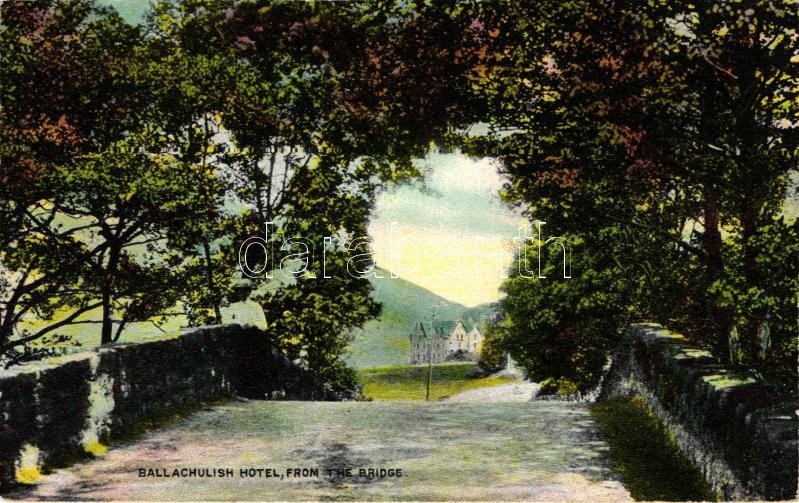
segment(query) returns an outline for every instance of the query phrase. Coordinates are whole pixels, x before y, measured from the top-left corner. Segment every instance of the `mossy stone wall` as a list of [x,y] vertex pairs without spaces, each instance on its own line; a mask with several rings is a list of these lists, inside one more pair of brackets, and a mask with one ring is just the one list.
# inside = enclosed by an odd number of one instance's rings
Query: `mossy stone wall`
[[599,398],[636,395],[642,397],[652,411],[668,429],[680,449],[702,472],[715,491],[725,500],[791,500],[796,497],[799,466],[797,403],[779,394],[776,389],[749,372],[722,366],[712,354],[693,345],[684,337],[655,324],[636,324],[629,328],[625,342],[615,356]]
[[257,328],[227,325],[199,329],[172,339],[136,344],[107,346],[91,351],[16,366],[0,372],[0,492],[19,482],[34,482],[44,468],[61,466],[81,457],[103,455],[112,439],[126,435],[173,413],[208,401],[234,396],[251,398],[336,400],[341,398],[328,389],[321,380],[301,366],[290,361],[269,343],[267,335]]

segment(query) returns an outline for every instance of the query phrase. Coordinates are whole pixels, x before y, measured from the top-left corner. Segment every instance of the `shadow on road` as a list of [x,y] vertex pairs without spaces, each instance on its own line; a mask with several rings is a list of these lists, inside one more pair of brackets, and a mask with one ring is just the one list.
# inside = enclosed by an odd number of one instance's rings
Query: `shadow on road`
[[717,499],[697,468],[678,450],[663,427],[648,411],[638,398],[614,398],[607,401],[595,403],[591,407],[591,412],[608,442],[614,470],[621,474],[625,486],[635,500],[682,501],[713,500]]

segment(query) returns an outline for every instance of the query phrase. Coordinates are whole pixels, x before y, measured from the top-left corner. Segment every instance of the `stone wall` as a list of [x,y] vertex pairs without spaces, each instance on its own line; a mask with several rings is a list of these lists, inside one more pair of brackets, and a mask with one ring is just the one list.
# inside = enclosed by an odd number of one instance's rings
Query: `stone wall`
[[788,402],[766,383],[751,374],[723,367],[710,353],[691,344],[683,337],[654,324],[638,324],[629,329],[625,343],[615,356],[600,397],[639,395],[668,429],[679,448],[703,473],[716,492],[725,500],[793,500],[797,492],[798,455],[796,402]]
[[265,333],[255,328],[231,325],[199,329],[172,339],[138,344],[108,346],[91,351],[19,365],[0,372],[0,492],[17,482],[33,482],[43,468],[63,465],[77,458],[103,454],[112,439],[125,435],[143,425],[205,401],[231,397],[335,400],[339,398],[317,378],[300,366],[292,363],[269,343]]

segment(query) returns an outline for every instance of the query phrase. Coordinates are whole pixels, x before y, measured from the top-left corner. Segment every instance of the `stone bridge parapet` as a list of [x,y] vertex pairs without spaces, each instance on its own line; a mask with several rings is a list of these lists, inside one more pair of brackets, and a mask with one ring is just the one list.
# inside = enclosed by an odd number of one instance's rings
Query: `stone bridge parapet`
[[640,396],[655,416],[664,423],[678,447],[703,473],[715,491],[725,500],[792,500],[796,497],[798,465],[797,434],[799,427],[797,419],[797,403],[778,393],[772,386],[748,372],[722,366],[713,355],[692,344],[684,337],[655,324],[636,324],[629,327],[625,343],[615,355],[599,399],[615,396]]
[[327,388],[321,380],[301,366],[293,363],[271,345],[266,333],[254,327],[226,325],[197,329],[174,338],[136,344],[118,344],[80,353],[17,365],[0,373],[0,492],[19,482],[33,482],[44,468],[64,466],[77,458],[103,455],[111,441],[206,402],[231,397],[319,400],[338,400],[338,396]]

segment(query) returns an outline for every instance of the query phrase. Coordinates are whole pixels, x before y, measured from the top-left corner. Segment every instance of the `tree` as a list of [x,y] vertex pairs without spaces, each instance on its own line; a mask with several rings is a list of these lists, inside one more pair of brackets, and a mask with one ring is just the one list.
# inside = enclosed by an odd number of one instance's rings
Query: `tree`
[[507,350],[503,347],[501,339],[498,336],[494,322],[487,322],[483,328],[483,339],[479,348],[478,359],[478,365],[480,369],[487,373],[492,373],[504,369],[507,365]]
[[150,25],[148,42],[139,60],[142,73],[149,84],[153,102],[148,111],[148,128],[158,133],[161,150],[171,152],[180,162],[175,167],[189,170],[185,173],[176,170],[174,175],[193,179],[199,173],[214,181],[211,185],[197,185],[198,197],[204,200],[206,205],[217,206],[216,211],[208,211],[181,225],[182,235],[172,243],[181,250],[186,263],[181,271],[188,286],[180,300],[191,324],[222,323],[221,307],[225,304],[231,291],[234,266],[232,262],[233,253],[224,249],[232,248],[230,234],[236,223],[236,210],[223,205],[230,200],[234,185],[230,180],[230,151],[236,148],[222,122],[221,111],[225,110],[227,101],[235,89],[237,80],[244,77],[241,62],[225,51],[206,53],[190,53],[176,39],[182,28],[176,20],[170,24],[172,5],[160,4],[154,14],[160,22],[160,29]]
[[[562,249],[557,246],[543,247],[542,273],[546,278],[538,278],[538,243],[528,243],[514,265],[510,277],[502,286],[506,296],[502,301],[504,319],[497,327],[501,346],[508,349],[511,355],[525,371],[527,377],[539,382],[549,378],[555,379],[566,378],[584,391],[597,384],[610,352],[628,321],[626,289],[624,278],[614,264],[611,250],[592,247],[590,243],[571,237],[578,247],[572,265],[573,277],[569,279],[554,278],[562,272]],[[522,271],[536,271],[532,275]]]
[[[4,49],[1,74],[3,91],[2,126],[0,133],[3,161],[0,165],[0,267],[3,277],[0,293],[0,352],[5,364],[37,357],[49,348],[32,344],[97,306],[96,299],[90,299],[76,291],[93,257],[104,250],[103,246],[76,246],[76,234],[82,231],[80,224],[66,225],[51,201],[56,189],[45,181],[51,179],[53,166],[67,161],[74,156],[96,151],[119,139],[130,125],[136,122],[135,112],[142,97],[131,82],[124,79],[116,68],[123,67],[139,36],[138,29],[125,25],[119,17],[88,2],[38,2],[6,3],[1,6],[3,19],[0,35]],[[34,329],[19,329],[20,322],[35,316],[41,323]]]
[[[357,254],[349,240],[366,235],[366,223],[377,191],[383,184],[401,182],[420,175],[411,160],[424,154],[434,138],[443,138],[451,126],[465,117],[449,98],[467,87],[461,69],[467,67],[468,57],[459,57],[453,49],[443,53],[418,41],[441,42],[442,34],[431,37],[433,27],[448,20],[445,9],[430,8],[437,14],[433,21],[390,3],[373,8],[358,4],[242,3],[211,15],[211,20],[191,26],[219,26],[207,36],[227,50],[232,48],[253,71],[240,77],[221,118],[238,148],[228,156],[237,196],[245,208],[240,220],[240,242],[251,235],[262,235],[267,222],[271,222],[275,266],[297,251],[280,247],[288,239],[304,239],[320,244],[325,236],[338,236],[326,251],[333,278],[322,278],[322,271],[309,269],[285,285],[253,297],[263,306],[271,332],[288,354],[303,358],[330,379],[342,367],[338,358],[346,345],[346,334],[380,312],[368,296],[371,287],[364,277],[352,277],[345,264]],[[448,64],[419,66],[408,59],[419,47]],[[450,27],[444,41],[463,35]],[[402,21],[396,24],[386,22],[391,15]],[[368,275],[369,263],[358,269]],[[318,262],[321,249],[313,251]]]
[[[796,337],[796,304],[789,292],[796,287],[795,276],[778,277],[759,273],[761,264],[773,262],[781,253],[764,248],[759,234],[769,228],[769,239],[793,250],[793,229],[778,218],[789,173],[796,171],[796,99],[796,12],[765,1],[747,5],[723,2],[569,2],[535,7],[547,11],[547,18],[537,17],[523,5],[484,6],[477,10],[482,31],[497,34],[488,38],[483,76],[474,86],[488,107],[489,135],[465,141],[468,149],[478,155],[498,155],[511,180],[506,192],[509,201],[528,204],[530,215],[546,222],[554,235],[571,233],[586,243],[611,248],[614,260],[596,262],[627,278],[624,285],[634,318],[659,321],[682,331],[723,359],[767,372],[774,368],[795,376],[795,353],[777,353],[764,336],[786,341]],[[564,320],[574,315],[574,310],[561,313]]]
[[[215,109],[209,99],[191,107],[175,108],[168,98],[182,95],[182,104],[196,97],[184,91],[203,77],[203,65],[194,65],[193,80],[164,70],[194,64],[158,51],[158,38],[144,39],[141,28],[128,26],[112,11],[87,2],[58,3],[34,2],[4,8],[3,38],[9,42],[12,65],[4,68],[3,77],[10,95],[4,104],[3,140],[10,155],[4,158],[2,214],[8,218],[0,255],[5,274],[1,334],[7,363],[36,356],[29,345],[68,324],[99,323],[101,343],[117,340],[125,327],[136,320],[158,322],[163,315],[172,315],[178,299],[193,309],[195,300],[217,299],[225,284],[191,282],[197,254],[205,260],[204,279],[212,279],[209,236],[222,219],[220,209],[225,187],[217,173],[208,168],[210,149],[208,110]],[[37,329],[19,329],[24,320],[36,320]],[[86,318],[98,307],[102,312],[100,321]],[[50,82],[46,88],[30,86],[31,82]],[[213,97],[224,94],[215,87]]]
[[[73,163],[55,167],[48,183],[59,195],[50,201],[58,213],[75,221],[81,229],[73,246],[80,247],[87,243],[95,243],[98,250],[87,264],[91,267],[81,279],[79,294],[99,299],[102,310],[101,327],[101,343],[105,344],[117,340],[126,325],[134,321],[144,321],[166,313],[181,296],[180,265],[183,258],[173,244],[175,238],[184,238],[186,226],[217,212],[221,197],[220,184],[215,174],[195,165],[187,166],[171,155],[150,154],[140,146],[146,142],[134,142],[130,140],[109,151],[77,157]],[[121,313],[115,320],[114,313]]]

